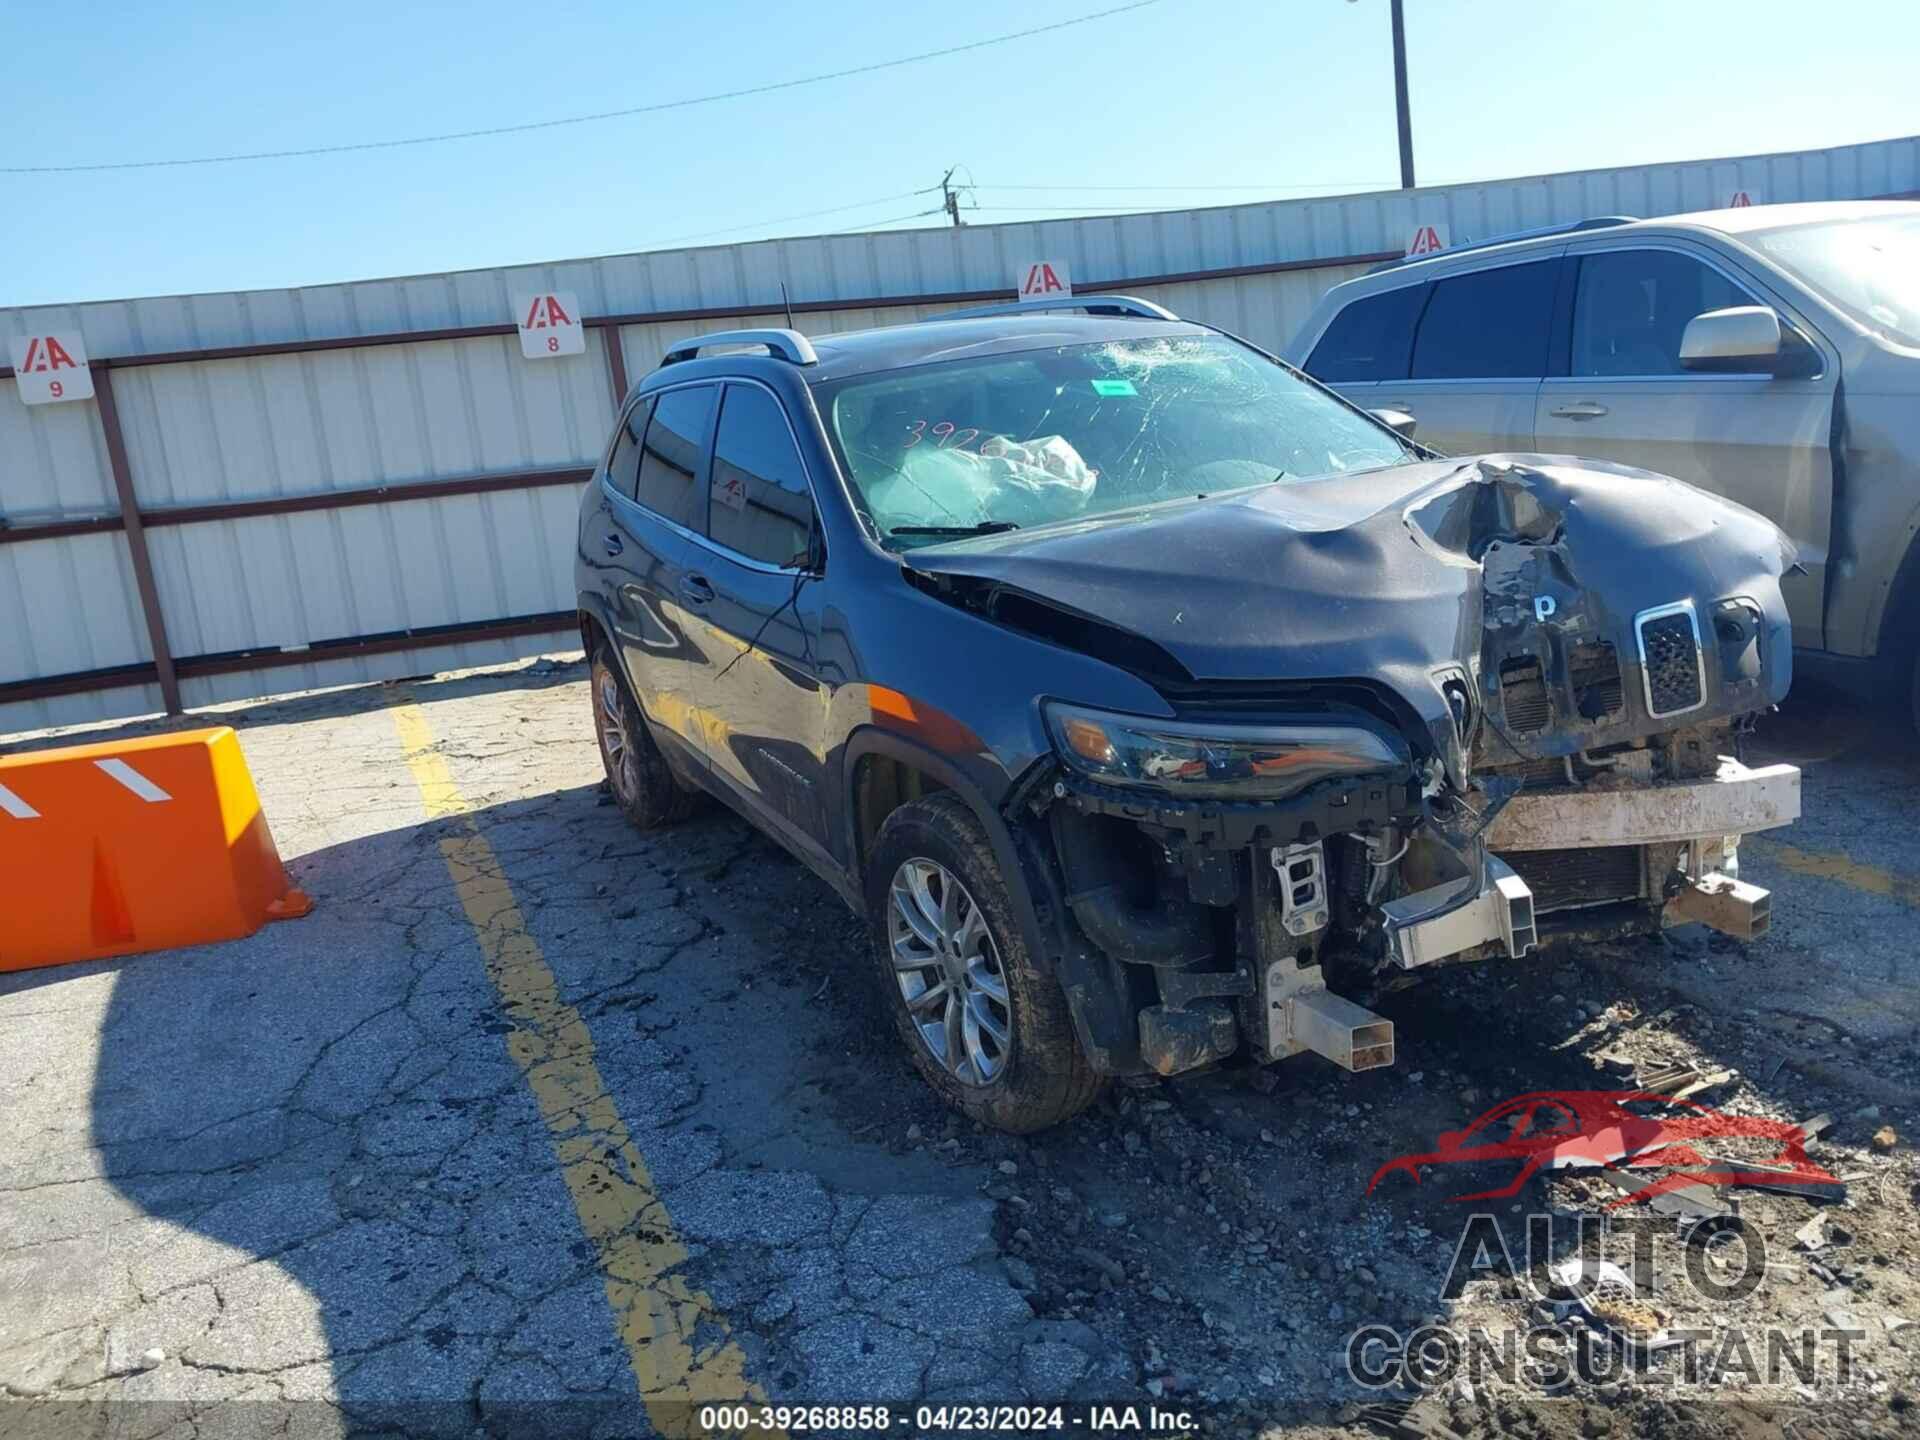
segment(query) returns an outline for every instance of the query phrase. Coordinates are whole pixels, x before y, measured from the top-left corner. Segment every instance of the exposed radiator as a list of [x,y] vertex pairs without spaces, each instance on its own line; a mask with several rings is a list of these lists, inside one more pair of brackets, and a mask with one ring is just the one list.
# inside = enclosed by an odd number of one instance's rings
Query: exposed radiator
[[1555,910],[1638,899],[1642,894],[1642,866],[1640,849],[1634,845],[1511,852],[1500,856],[1533,891],[1536,912],[1547,913]]

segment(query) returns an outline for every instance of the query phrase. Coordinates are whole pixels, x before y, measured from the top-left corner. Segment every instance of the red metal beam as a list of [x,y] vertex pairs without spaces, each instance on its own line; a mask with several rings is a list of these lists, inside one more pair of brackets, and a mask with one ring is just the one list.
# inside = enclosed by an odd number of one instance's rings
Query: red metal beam
[[44,539],[55,539],[88,534],[117,532],[124,527],[119,515],[101,515],[36,524],[0,526],[0,545],[12,544]]
[[457,477],[441,480],[349,489],[303,495],[158,508],[142,512],[148,526],[171,526],[424,500],[584,483],[594,475],[593,467],[570,467]]
[[120,509],[120,516],[145,620],[155,672],[166,714],[174,715],[182,712],[180,692],[133,482],[114,395],[111,372],[96,362],[92,368],[96,402]]
[[[441,480],[349,489],[305,495],[143,509],[139,517],[148,528],[423,500],[584,483],[595,473],[590,466],[472,475]],[[0,545],[120,530],[124,526],[120,516],[112,515],[0,528]]]
[[612,325],[605,328],[603,343],[605,348],[616,423],[629,386],[628,378],[619,325]]
[[[578,616],[571,610],[383,635],[323,642],[302,650],[263,650],[177,660],[177,674],[188,679],[325,662],[336,660],[547,633],[577,632]],[[143,663],[0,684],[0,705],[74,694],[154,684],[157,678],[154,665]]]

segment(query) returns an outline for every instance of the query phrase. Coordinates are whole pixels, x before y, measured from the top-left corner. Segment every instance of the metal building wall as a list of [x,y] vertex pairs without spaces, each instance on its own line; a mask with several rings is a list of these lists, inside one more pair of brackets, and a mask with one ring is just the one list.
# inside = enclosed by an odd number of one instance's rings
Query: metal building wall
[[[1452,187],[1153,214],[796,239],[317,287],[0,310],[0,334],[79,329],[92,358],[111,362],[123,434],[172,653],[190,659],[279,650],[274,664],[181,676],[185,705],[492,662],[566,643],[564,632],[525,633],[289,664],[307,645],[571,610],[570,546],[577,486],[554,474],[524,488],[285,514],[166,523],[177,507],[277,501],[391,485],[591,467],[613,423],[611,375],[644,376],[671,341],[705,328],[776,323],[783,280],[806,331],[831,332],[921,317],[964,301],[1008,295],[1016,266],[1043,257],[1068,260],[1077,288],[1119,286],[1273,348],[1285,343],[1327,287],[1400,250],[1415,223],[1445,221],[1458,241],[1600,213],[1658,214],[1716,206],[1741,187],[1769,202],[1904,194],[1920,190],[1920,138],[1828,150],[1587,172]],[[0,381],[0,513],[16,532],[0,538],[0,732],[157,710],[154,683],[14,699],[7,687],[153,659],[125,536],[114,530],[28,539],[18,531],[115,516],[118,504],[99,417],[92,402],[29,409]],[[514,293],[571,289],[589,317],[635,317],[590,330],[586,355],[525,362],[507,325]],[[297,352],[207,357],[203,351],[296,345]],[[395,343],[393,337],[447,329],[482,332]],[[620,370],[605,348],[617,336]]]

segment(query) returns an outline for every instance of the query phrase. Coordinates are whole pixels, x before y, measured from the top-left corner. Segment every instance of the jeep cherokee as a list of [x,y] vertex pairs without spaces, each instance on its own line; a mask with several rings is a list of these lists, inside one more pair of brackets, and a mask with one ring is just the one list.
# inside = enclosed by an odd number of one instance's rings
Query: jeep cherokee
[[1359,1003],[1443,963],[1521,954],[1556,935],[1621,934],[1694,919],[1749,939],[1767,926],[1767,894],[1737,878],[1737,838],[1798,815],[1798,771],[1740,764],[1743,728],[1787,692],[1792,657],[1781,583],[1795,553],[1774,525],[1736,504],[1649,472],[1535,454],[1445,460],[1261,350],[1137,299],[1098,295],[809,339],[791,330],[728,331],[677,344],[630,395],[580,511],[576,575],[594,718],[612,796],[643,829],[684,817],[703,791],[733,806],[820,875],[868,922],[877,973],[904,1041],[929,1084],[966,1115],[1008,1130],[1037,1130],[1081,1110],[1110,1077],[1176,1074],[1241,1056],[1259,1064],[1310,1049],[1356,1071],[1392,1062],[1393,1026]]

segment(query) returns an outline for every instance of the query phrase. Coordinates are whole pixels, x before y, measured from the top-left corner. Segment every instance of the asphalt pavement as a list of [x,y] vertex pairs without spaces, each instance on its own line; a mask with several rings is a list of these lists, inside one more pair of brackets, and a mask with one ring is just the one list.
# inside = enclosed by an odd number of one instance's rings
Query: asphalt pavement
[[[1397,1071],[1349,1080],[1307,1056],[1274,1082],[1219,1075],[1114,1096],[1062,1131],[1018,1141],[964,1127],[923,1093],[876,1001],[860,927],[821,882],[718,806],[658,835],[636,835],[605,800],[577,656],[261,703],[194,717],[236,724],[282,854],[316,910],[233,944],[0,976],[0,1378],[0,1432],[257,1433],[475,1434],[476,1427],[579,1434],[682,1430],[701,1403],[1190,1396],[1234,1403],[1251,1422],[1335,1427],[1357,1392],[1338,1373],[1345,1312],[1311,1327],[1257,1328],[1293,1279],[1320,1297],[1386,1285],[1389,1267],[1415,1292],[1447,1257],[1378,1258],[1404,1222],[1353,1194],[1309,1227],[1292,1223],[1340,1158],[1288,1159],[1288,1140],[1335,1116],[1356,1174],[1423,1142],[1407,1076],[1447,1072],[1454,1109],[1486,1087],[1459,1007],[1403,1010]],[[1531,1005],[1505,1017],[1548,1058],[1568,1029],[1565,973],[1604,998],[1628,985],[1688,1005],[1754,1056],[1739,1063],[1914,1124],[1920,994],[1913,939],[1920,908],[1920,747],[1902,725],[1811,691],[1764,725],[1757,754],[1806,766],[1806,818],[1742,848],[1743,876],[1774,889],[1774,933],[1750,948],[1679,936],[1658,954],[1523,961]],[[1228,1284],[1184,1239],[1216,1227],[1269,1279]],[[1265,1155],[1230,1201],[1204,1157],[1217,1136]],[[146,733],[139,724],[23,743]]]

